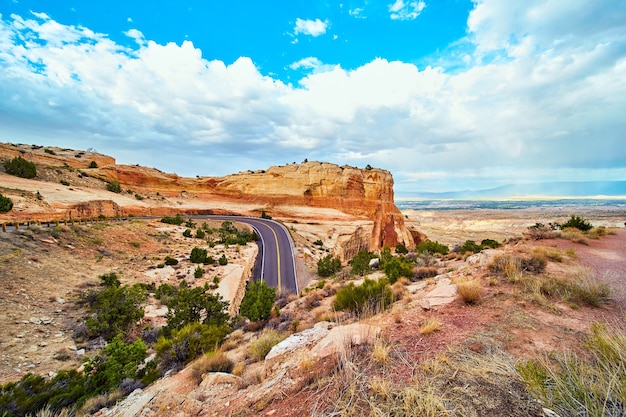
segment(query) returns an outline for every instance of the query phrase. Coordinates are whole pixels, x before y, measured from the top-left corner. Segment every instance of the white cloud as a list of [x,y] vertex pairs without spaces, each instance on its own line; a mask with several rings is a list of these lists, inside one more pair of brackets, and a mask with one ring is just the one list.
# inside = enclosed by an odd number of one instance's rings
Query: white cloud
[[388,10],[390,13],[390,18],[393,20],[413,20],[417,18],[426,7],[426,3],[422,0],[416,1],[411,1],[397,0],[393,3],[388,5]]
[[319,19],[312,20],[308,20],[297,18],[294,30],[295,35],[300,34],[309,35],[315,37],[320,36],[326,33],[329,24],[328,20],[322,21]]
[[352,9],[349,10],[349,15],[355,18],[360,19],[364,19],[368,18],[364,15],[364,9],[362,8],[357,8],[359,7]]
[[[0,18],[0,123],[4,140],[82,148],[93,147],[117,157],[121,162],[142,164],[185,175],[207,174],[220,175],[308,158],[362,166],[368,164],[393,170],[397,189],[443,190],[460,189],[470,184],[483,187],[523,178],[551,180],[622,179],[626,169],[624,140],[626,97],[626,34],[618,29],[626,24],[626,4],[599,14],[606,24],[579,21],[579,26],[561,21],[579,8],[578,4],[560,12],[556,1],[531,4],[528,10],[487,0],[478,2],[470,18],[468,38],[475,43],[478,52],[465,60],[475,65],[452,74],[439,67],[418,68],[414,64],[377,59],[352,70],[326,64],[316,57],[306,57],[289,66],[295,70],[312,70],[295,87],[261,74],[250,58],[241,57],[232,63],[205,59],[192,42],[159,44],[132,30],[126,35],[144,40],[131,50],[87,28],[62,25],[45,16]],[[477,57],[495,51],[502,57],[477,64]],[[585,5],[596,14],[595,0]]]

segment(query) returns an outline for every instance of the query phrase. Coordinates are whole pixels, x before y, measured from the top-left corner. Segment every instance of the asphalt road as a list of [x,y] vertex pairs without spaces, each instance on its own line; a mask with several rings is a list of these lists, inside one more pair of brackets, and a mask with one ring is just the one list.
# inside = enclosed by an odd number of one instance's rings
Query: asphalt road
[[[287,229],[276,221],[261,218],[238,216],[221,216],[209,215],[195,216],[183,216],[197,220],[207,219],[238,222],[250,225],[260,237],[258,258],[255,267],[253,278],[265,281],[269,286],[277,288],[278,291],[297,294],[299,292],[296,277],[293,243]],[[154,219],[157,217],[135,217],[135,219]],[[16,230],[14,226],[7,226],[8,231]]]
[[289,233],[284,226],[275,221],[261,218],[234,216],[191,216],[192,218],[197,219],[207,218],[215,220],[226,220],[248,224],[254,229],[261,238],[259,254],[261,261],[260,272],[257,277],[265,281],[268,285],[276,288],[280,291],[288,293],[298,293],[298,289],[296,277],[293,244]]

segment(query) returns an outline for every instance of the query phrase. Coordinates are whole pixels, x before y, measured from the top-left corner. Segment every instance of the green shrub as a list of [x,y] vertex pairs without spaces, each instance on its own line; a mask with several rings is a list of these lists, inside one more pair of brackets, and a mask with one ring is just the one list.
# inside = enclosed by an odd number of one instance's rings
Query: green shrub
[[353,259],[349,262],[351,266],[351,274],[365,275],[365,273],[370,271],[371,269],[369,265],[370,260],[376,257],[371,253],[367,251],[362,250],[357,253]]
[[225,254],[222,254],[222,255],[218,260],[219,265],[224,266],[228,264],[228,262],[227,258]]
[[137,284],[131,286],[121,286],[113,284],[105,287],[102,291],[96,293],[88,309],[92,315],[86,319],[85,325],[90,336],[101,336],[106,340],[110,340],[119,333],[126,335],[131,328],[137,321],[143,317],[144,313],[142,305],[146,298],[146,291],[141,285]]
[[11,199],[0,194],[0,213],[8,212],[8,211],[12,210],[13,206],[13,203]]
[[206,233],[200,228],[196,230],[196,235],[195,237],[199,239],[204,239],[206,235]]
[[192,322],[186,324],[179,329],[174,329],[171,333],[171,337],[160,336],[155,345],[158,360],[161,368],[165,370],[173,369],[177,370],[182,368],[186,364],[205,352],[209,352],[215,350],[223,340],[229,331],[228,327],[224,324],[219,325],[215,324],[205,324],[197,322]]
[[393,294],[389,286],[389,282],[386,278],[376,281],[366,278],[361,286],[355,286],[354,283],[350,283],[345,287],[337,291],[333,306],[337,310],[349,310],[358,314],[367,311],[378,311],[388,307],[393,301]]
[[200,278],[204,275],[204,271],[205,272],[203,268],[199,266],[197,266],[194,271],[194,277],[196,278]]
[[178,260],[169,256],[166,256],[164,260],[165,265],[169,265],[171,266],[176,265],[178,264]]
[[60,185],[61,184],[65,186],[70,186],[70,183],[68,181],[61,179],[60,181]]
[[495,248],[493,249],[500,247],[501,245],[500,243],[492,239],[483,239],[480,244],[481,248],[485,248],[489,247],[490,248]]
[[323,247],[323,243],[322,240],[319,239],[314,242],[313,243],[313,244],[321,247],[322,245]]
[[408,250],[404,244],[403,243],[399,243],[396,245],[395,252],[398,254],[408,254]]
[[328,277],[333,275],[341,269],[341,262],[339,258],[335,257],[330,254],[321,259],[317,261],[318,275],[322,277]]
[[125,344],[122,340],[121,335],[117,335],[104,349],[103,353],[85,362],[85,372],[89,377],[89,382],[95,386],[100,387],[99,392],[110,392],[118,388],[121,382],[125,379],[135,380],[140,378],[137,372],[138,366],[143,363],[146,356],[146,346],[141,339],[137,339],[133,344]]
[[190,238],[192,235],[191,229],[187,228],[187,230],[186,228],[182,235],[185,237]]
[[194,247],[191,252],[190,257],[190,261],[193,263],[203,263],[206,261],[207,257],[207,250],[202,248],[196,247]]
[[169,298],[166,304],[168,308],[167,317],[167,326],[163,329],[166,334],[175,329],[179,329],[188,324],[196,322],[201,322],[208,325],[213,324],[219,326],[225,325],[229,317],[227,312],[229,303],[223,300],[219,294],[214,295],[209,292],[208,282],[204,287],[189,288],[184,279],[179,286],[175,294]]
[[269,318],[271,310],[276,298],[276,289],[268,286],[264,281],[255,281],[253,282],[249,282],[244,297],[240,306],[239,313],[253,321],[265,320]]
[[594,227],[586,220],[576,215],[572,215],[570,219],[567,222],[560,225],[561,229],[571,228],[575,228],[580,230],[584,232],[589,230]]
[[101,285],[105,286],[106,287],[118,287],[122,284],[121,283],[117,276],[115,272],[110,272],[112,273],[100,275],[99,278],[101,281]]
[[172,217],[168,216],[163,217],[160,221],[163,223],[169,224],[180,225],[185,221],[180,214],[175,214],[177,215]]
[[51,155],[56,155],[56,154],[52,149],[46,148],[45,147],[44,152]]
[[107,183],[106,188],[108,191],[116,193],[121,193],[122,191],[121,185],[118,181],[114,180],[111,180],[113,181]]
[[460,254],[464,254],[468,252],[472,253],[476,253],[480,252],[483,248],[474,241],[472,240],[466,240],[464,244],[459,248],[459,252]]
[[29,179],[36,177],[36,165],[32,162],[26,160],[21,157],[17,157],[9,161],[4,164],[5,170],[7,174]]
[[410,262],[403,259],[394,258],[384,263],[383,267],[383,271],[384,271],[391,284],[395,283],[401,276],[412,278],[413,274],[412,266]]
[[428,252],[432,254],[437,253],[444,255],[449,254],[449,248],[447,245],[441,244],[436,241],[425,241],[417,245],[416,249],[418,253]]
[[88,167],[89,168],[91,169],[98,168],[98,166],[96,162],[97,161],[91,161]]

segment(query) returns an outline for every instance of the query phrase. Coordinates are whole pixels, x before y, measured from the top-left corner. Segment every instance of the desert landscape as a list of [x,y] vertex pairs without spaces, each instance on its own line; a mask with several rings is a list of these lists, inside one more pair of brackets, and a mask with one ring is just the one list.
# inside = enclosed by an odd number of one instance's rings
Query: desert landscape
[[[626,302],[626,211],[619,207],[537,208],[518,210],[400,210],[394,205],[393,178],[388,171],[307,162],[217,178],[183,178],[149,168],[116,165],[113,157],[80,151],[32,145],[1,144],[0,157],[4,164],[19,157],[36,164],[37,176],[29,179],[0,172],[0,194],[14,203],[0,218],[8,229],[0,234],[0,415],[197,416],[400,415],[511,416],[623,415],[626,411],[626,337],[624,325]],[[191,215],[230,214],[273,217],[288,229],[294,244],[300,294],[274,293],[266,316],[251,318],[245,302],[231,294],[245,291],[259,249],[255,241],[229,241],[251,232],[244,225],[192,219]],[[231,304],[225,309],[224,334],[191,352],[176,349],[177,337],[192,338],[171,325],[182,307],[174,302],[176,294],[192,294],[205,296],[198,325],[208,326],[218,293]],[[110,288],[142,291],[140,318],[129,321],[119,339],[95,331],[89,323],[130,300],[132,293],[98,311],[98,297]],[[76,379],[91,385],[102,372],[111,383],[83,397],[54,393],[46,380],[70,386]],[[140,342],[145,352],[132,370],[110,367],[116,349],[128,349]],[[202,248],[210,262],[191,262],[195,248]],[[375,290],[359,302],[369,287]],[[178,214],[180,224],[168,222]]]

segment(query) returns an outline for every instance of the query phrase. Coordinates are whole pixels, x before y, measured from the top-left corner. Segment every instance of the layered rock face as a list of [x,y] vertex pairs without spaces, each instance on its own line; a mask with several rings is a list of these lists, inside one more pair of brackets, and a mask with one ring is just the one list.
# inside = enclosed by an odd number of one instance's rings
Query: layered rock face
[[[81,169],[83,175],[107,181],[118,181],[128,193],[116,194],[102,190],[56,189],[43,190],[40,185],[24,185],[25,189],[33,192],[41,190],[42,200],[52,212],[41,213],[40,219],[130,215],[160,215],[180,213],[231,214],[259,216],[263,209],[274,218],[308,222],[355,221],[355,232],[334,251],[342,260],[351,259],[358,250],[376,250],[386,246],[394,247],[400,242],[411,248],[423,237],[419,232],[407,228],[403,216],[394,203],[392,174],[385,170],[373,168],[364,169],[321,162],[311,162],[272,167],[263,171],[249,171],[222,177],[208,177],[186,178],[141,166],[117,165],[113,158],[95,153],[28,145],[0,144],[0,159],[7,160],[16,156],[21,156],[39,165],[59,167],[67,166]],[[18,196],[21,213],[15,210],[5,216],[21,220],[37,220],[37,212],[21,206]],[[153,197],[138,200],[133,197],[134,193]],[[95,162],[98,168],[85,169]]]
[[[420,234],[406,228],[402,214],[394,204],[393,179],[389,171],[374,168],[364,169],[321,162],[306,162],[282,166],[274,166],[264,171],[249,171],[222,177],[184,178],[147,168],[120,165],[104,166],[97,171],[105,178],[117,180],[125,187],[167,194],[179,194],[182,190],[195,194],[201,199],[216,197],[220,199],[259,205],[280,212],[281,208],[299,206],[332,209],[351,215],[372,220],[373,226],[368,242],[362,242],[362,231],[357,231],[350,243],[351,247],[374,250],[387,246],[393,247],[400,242],[412,248]],[[354,251],[349,249],[350,254],[340,253],[342,258],[350,259]]]

